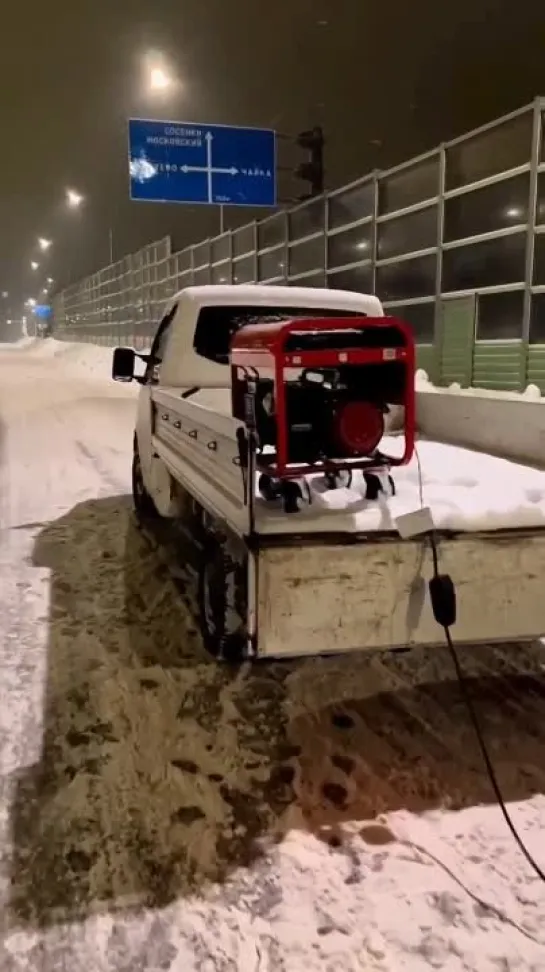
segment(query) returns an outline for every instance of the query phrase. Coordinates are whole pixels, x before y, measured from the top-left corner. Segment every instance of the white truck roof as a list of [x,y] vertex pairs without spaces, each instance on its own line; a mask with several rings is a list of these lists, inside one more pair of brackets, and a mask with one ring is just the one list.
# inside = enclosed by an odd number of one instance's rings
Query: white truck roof
[[240,304],[292,306],[315,308],[347,309],[358,311],[369,316],[383,316],[384,312],[380,300],[375,296],[350,291],[321,288],[251,284],[234,284],[230,285],[214,285],[192,286],[183,289],[171,298],[171,305],[181,302],[204,306],[215,304]]

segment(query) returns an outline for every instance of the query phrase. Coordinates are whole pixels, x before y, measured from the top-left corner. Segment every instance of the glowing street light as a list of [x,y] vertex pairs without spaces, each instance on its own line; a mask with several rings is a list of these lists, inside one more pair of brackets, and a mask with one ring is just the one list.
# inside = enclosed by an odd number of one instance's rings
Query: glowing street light
[[150,70],[149,81],[149,86],[152,91],[163,91],[171,87],[172,83],[172,79],[164,69],[160,67],[155,67]]
[[38,270],[39,266],[39,263],[36,261],[31,261],[31,264],[30,264],[33,271],[34,271]]
[[1,296],[2,296],[3,299],[6,299],[10,296],[9,295],[8,291],[3,291]]
[[49,294],[48,293],[48,289],[49,288],[45,287],[42,289],[42,293],[45,295]]
[[146,92],[159,96],[168,92],[178,86],[176,77],[170,66],[166,57],[160,50],[148,50],[145,54],[143,60],[143,85]]
[[26,302],[26,306],[30,308],[34,308],[36,305],[36,300],[33,298],[28,298]]
[[51,277],[47,277],[47,283],[48,285],[52,285],[54,282],[53,278]]
[[52,244],[52,241],[46,238],[42,237],[38,238],[38,242],[40,249],[44,252],[48,250]]
[[70,208],[77,209],[82,204],[84,200],[84,196],[80,193],[73,189],[66,189],[66,200]]

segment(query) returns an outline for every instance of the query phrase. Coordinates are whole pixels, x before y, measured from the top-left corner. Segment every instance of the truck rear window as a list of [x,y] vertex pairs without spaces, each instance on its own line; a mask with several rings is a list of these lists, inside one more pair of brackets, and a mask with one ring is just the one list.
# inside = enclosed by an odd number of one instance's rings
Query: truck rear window
[[199,355],[220,364],[229,364],[229,350],[232,337],[240,328],[252,323],[268,320],[272,323],[296,318],[323,317],[346,318],[367,316],[363,311],[352,311],[320,308],[248,306],[220,306],[215,305],[202,308],[199,314],[195,331],[194,350]]

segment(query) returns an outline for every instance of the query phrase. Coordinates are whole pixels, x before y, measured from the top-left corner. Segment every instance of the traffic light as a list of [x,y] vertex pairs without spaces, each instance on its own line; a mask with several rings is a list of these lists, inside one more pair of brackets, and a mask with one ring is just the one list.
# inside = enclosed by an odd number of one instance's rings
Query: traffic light
[[324,163],[323,159],[325,139],[322,128],[318,126],[310,130],[304,131],[297,136],[296,141],[299,147],[308,151],[308,160],[300,164],[295,170],[296,177],[310,184],[310,192],[300,198],[304,199],[321,195],[324,191]]

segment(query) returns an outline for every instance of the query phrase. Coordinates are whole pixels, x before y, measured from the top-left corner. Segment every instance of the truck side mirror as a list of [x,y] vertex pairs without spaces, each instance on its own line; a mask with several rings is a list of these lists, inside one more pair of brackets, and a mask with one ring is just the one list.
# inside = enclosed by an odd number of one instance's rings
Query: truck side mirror
[[135,378],[134,372],[136,355],[134,349],[126,347],[119,347],[114,349],[112,365],[112,377],[114,381],[130,382]]

